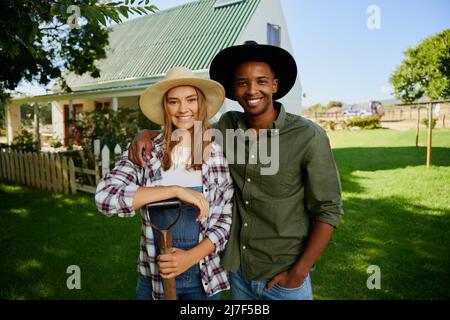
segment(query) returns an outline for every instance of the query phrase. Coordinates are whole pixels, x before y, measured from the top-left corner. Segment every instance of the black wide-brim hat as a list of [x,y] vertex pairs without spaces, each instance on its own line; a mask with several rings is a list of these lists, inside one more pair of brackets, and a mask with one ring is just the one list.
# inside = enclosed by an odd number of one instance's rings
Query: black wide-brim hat
[[275,74],[275,78],[278,79],[278,91],[273,95],[273,99],[277,100],[285,96],[291,89],[295,83],[297,75],[297,66],[295,60],[291,54],[286,50],[276,46],[259,44],[254,41],[246,41],[243,45],[239,45],[226,48],[219,52],[214,58],[210,67],[210,78],[222,84],[225,89],[226,97],[232,100],[236,100],[233,94],[232,82],[234,73],[238,65],[245,62],[265,62],[271,66]]

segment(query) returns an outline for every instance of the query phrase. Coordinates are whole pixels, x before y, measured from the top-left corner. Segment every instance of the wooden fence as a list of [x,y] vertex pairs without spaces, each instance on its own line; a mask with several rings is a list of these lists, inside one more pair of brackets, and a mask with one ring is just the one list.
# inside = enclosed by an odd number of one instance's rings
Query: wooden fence
[[[96,190],[96,185],[102,176],[109,171],[111,166],[117,158],[122,152],[120,146],[116,145],[112,154],[108,147],[104,146],[101,152],[101,159],[99,151],[95,151],[96,160],[93,168],[88,168],[76,167],[72,158],[60,155],[56,153],[29,153],[14,151],[7,149],[0,149],[0,181],[4,181],[19,184],[53,193],[76,194],[78,190],[94,194]],[[83,175],[89,175],[94,177],[90,180],[94,183],[90,185],[80,183],[78,177]],[[96,146],[100,143],[96,141]]]
[[[384,108],[384,114],[382,117],[382,121],[395,121],[414,120],[427,118],[427,111],[426,107],[419,107],[416,106],[412,107],[404,107]],[[344,112],[318,112],[310,113],[304,112],[303,116],[309,119],[320,120],[325,120],[344,121],[350,118],[342,113]],[[440,115],[435,117],[442,121],[442,125],[445,129],[445,121],[450,118],[450,107],[447,105],[441,107]]]
[[0,149],[0,180],[9,182],[16,183],[54,193],[74,194],[78,191],[75,176],[75,168],[73,160],[70,158],[62,157],[57,154],[41,153],[29,153],[13,151],[6,149]]

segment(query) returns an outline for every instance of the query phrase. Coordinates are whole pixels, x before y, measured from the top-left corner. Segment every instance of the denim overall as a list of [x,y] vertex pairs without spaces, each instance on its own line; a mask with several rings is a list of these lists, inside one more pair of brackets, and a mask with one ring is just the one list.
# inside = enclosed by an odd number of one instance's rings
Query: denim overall
[[[179,221],[172,227],[172,247],[184,250],[188,250],[199,244],[200,222],[195,220],[199,213],[197,210],[189,205],[183,204],[182,205]],[[219,299],[220,293],[208,298],[205,293],[201,280],[199,264],[197,263],[176,277],[176,282],[177,300],[194,300]],[[153,224],[161,229],[166,229],[175,219],[179,209],[178,207],[171,208],[150,209],[150,218]],[[160,254],[159,243],[160,240],[155,229],[152,230],[155,238],[156,252],[158,256]],[[150,283],[140,283],[146,280],[141,278],[137,288],[143,290],[139,287],[146,287],[151,286],[151,282],[147,280]],[[198,192],[202,192],[202,186],[187,188]]]

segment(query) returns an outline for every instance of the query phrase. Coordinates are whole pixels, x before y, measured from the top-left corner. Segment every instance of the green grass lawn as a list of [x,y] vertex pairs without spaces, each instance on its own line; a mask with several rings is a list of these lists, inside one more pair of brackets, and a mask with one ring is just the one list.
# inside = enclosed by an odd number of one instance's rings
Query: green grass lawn
[[[321,299],[421,299],[450,298],[450,251],[447,246],[450,241],[450,138],[450,130],[434,130],[433,168],[426,169],[426,147],[415,148],[415,131],[401,133],[389,130],[375,130],[354,132],[329,132],[334,154],[340,171],[343,189],[345,214],[342,223],[329,246],[318,262],[317,270],[312,275],[315,297]],[[378,265],[381,270],[381,290],[368,290],[366,284],[368,276],[366,268],[371,265]],[[422,134],[420,144],[426,146],[426,134]]]
[[[450,298],[450,251],[447,246],[450,241],[450,130],[434,130],[433,169],[425,168],[426,148],[415,148],[415,131],[401,133],[389,130],[355,131],[329,132],[342,180],[345,215],[329,246],[319,260],[311,275],[315,299],[427,299]],[[141,221],[137,215],[134,219],[106,218],[96,210],[92,196],[84,195],[71,196],[51,195],[18,186],[0,184],[0,299],[133,299],[137,278],[135,264],[138,252]],[[67,290],[67,267],[71,265],[78,265],[81,270],[81,290]],[[366,285],[368,275],[366,271],[371,264],[381,268],[381,290],[369,290]],[[425,144],[424,134],[420,143]]]

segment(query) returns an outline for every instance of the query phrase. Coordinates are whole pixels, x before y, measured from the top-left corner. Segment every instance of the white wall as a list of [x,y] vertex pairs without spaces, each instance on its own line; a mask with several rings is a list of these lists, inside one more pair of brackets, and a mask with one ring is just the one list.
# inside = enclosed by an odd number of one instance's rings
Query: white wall
[[[267,24],[269,23],[281,26],[281,47],[293,54],[293,52],[289,37],[288,31],[281,5],[279,0],[261,0],[261,2],[247,26],[239,38],[236,45],[244,44],[243,43],[248,40],[253,40],[261,44],[267,44]],[[297,75],[297,80],[294,86],[286,96],[278,101],[283,103],[286,110],[288,112],[299,115],[301,108],[301,98],[302,92],[301,83]],[[243,111],[242,110],[238,103],[227,99],[225,106],[221,111],[224,112],[231,110]]]

